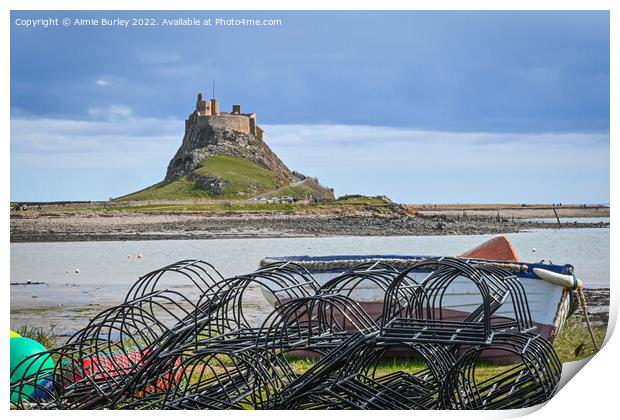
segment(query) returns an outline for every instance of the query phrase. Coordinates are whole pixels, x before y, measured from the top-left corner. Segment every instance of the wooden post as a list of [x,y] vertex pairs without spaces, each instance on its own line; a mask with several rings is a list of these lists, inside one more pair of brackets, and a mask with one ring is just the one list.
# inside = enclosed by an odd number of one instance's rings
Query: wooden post
[[582,287],[576,290],[581,308],[583,312],[588,330],[594,347],[595,351],[599,352],[599,347],[596,341],[596,339],[592,328],[590,322],[587,310],[587,305],[584,293]]
[[559,228],[562,228],[562,225],[560,221],[559,217],[555,208],[554,206],[552,209],[555,215],[557,222],[559,226]]

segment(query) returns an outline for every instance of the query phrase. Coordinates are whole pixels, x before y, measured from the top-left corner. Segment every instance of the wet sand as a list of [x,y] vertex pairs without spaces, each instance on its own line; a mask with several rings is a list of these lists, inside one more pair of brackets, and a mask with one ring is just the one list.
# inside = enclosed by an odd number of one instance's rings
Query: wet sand
[[[537,228],[558,228],[555,224],[522,221],[518,219],[477,216],[464,217],[444,215],[362,214],[346,215],[330,214],[252,213],[219,214],[201,213],[118,213],[60,214],[56,215],[42,214],[28,215],[12,214],[10,223],[11,231],[11,242],[40,242],[179,239],[252,238],[287,237],[358,236],[450,235],[489,234],[502,234]],[[571,228],[609,227],[609,223],[570,223]]]

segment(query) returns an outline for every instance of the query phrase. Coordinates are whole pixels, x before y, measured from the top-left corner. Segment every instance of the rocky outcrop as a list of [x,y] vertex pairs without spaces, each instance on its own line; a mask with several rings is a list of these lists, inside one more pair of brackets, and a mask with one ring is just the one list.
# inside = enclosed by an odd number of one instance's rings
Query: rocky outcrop
[[200,175],[192,173],[187,177],[196,182],[199,188],[206,191],[212,195],[219,195],[223,193],[226,186],[228,184],[227,181],[219,177],[215,176]]
[[[217,155],[233,156],[247,159],[256,163],[271,171],[275,176],[278,186],[285,186],[297,180],[295,176],[268,146],[252,134],[247,134],[227,128],[208,125],[196,125],[189,128],[186,132],[181,146],[168,165],[165,181],[171,181],[191,174],[200,167],[203,159],[208,156]],[[208,190],[220,190],[224,187],[217,184],[218,180],[200,180],[201,184],[205,184]]]

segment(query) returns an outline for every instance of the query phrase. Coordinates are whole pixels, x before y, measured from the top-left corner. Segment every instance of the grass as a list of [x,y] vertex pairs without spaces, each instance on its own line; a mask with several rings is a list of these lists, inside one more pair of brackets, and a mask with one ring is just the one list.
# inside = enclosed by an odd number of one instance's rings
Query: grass
[[[554,347],[563,362],[579,360],[591,356],[595,353],[591,338],[585,324],[574,318],[577,314],[570,318],[566,322],[560,333],[556,338],[554,342]],[[606,326],[598,326],[593,328],[597,344],[601,346],[604,340],[606,333]]]
[[329,204],[336,205],[361,206],[389,207],[392,203],[380,197],[371,197],[360,195],[353,196],[346,196],[338,199]]
[[[331,213],[343,211],[372,210],[382,212],[389,211],[392,204],[382,198],[358,196],[330,201],[315,203],[267,203],[250,200],[207,200],[200,202],[159,202],[155,203],[149,202],[134,202],[106,207],[92,208],[96,212],[128,212],[161,213],[203,212],[218,213],[259,213],[270,212]],[[284,188],[276,195],[281,196],[289,195]],[[299,190],[298,194],[304,194],[303,190]],[[297,188],[304,186],[300,184]]]
[[53,331],[56,325],[52,325],[49,330],[34,327],[22,326],[14,331],[23,337],[31,338],[43,345],[46,349],[50,349],[58,345],[58,337],[53,334]]
[[282,188],[273,191],[273,192],[262,195],[266,198],[281,197],[288,196],[300,200],[308,199],[309,200],[314,198],[322,202],[334,201],[334,197],[333,190],[330,189],[321,185],[316,178],[312,178],[308,177],[301,182],[295,185]]
[[206,157],[201,163],[200,167],[194,171],[194,175],[216,177],[224,181],[224,187],[221,194],[211,194],[206,190],[201,188],[196,180],[186,176],[170,182],[162,182],[133,193],[115,199],[119,201],[175,199],[222,198],[232,199],[246,198],[278,188],[275,175],[267,169],[247,159],[231,156],[214,155]]
[[283,197],[287,196],[292,197],[296,199],[304,199],[315,194],[315,190],[308,186],[303,184],[291,187],[287,187],[280,189],[275,192],[271,194],[266,194],[265,198]]
[[208,156],[201,163],[201,167],[195,171],[198,175],[209,176],[215,176],[226,180],[227,184],[225,188],[224,196],[233,197],[241,195],[253,195],[272,190],[278,187],[275,176],[271,171],[255,163],[243,158],[228,156]]
[[191,181],[185,177],[169,182],[161,182],[134,193],[117,198],[116,201],[150,200],[165,199],[203,198],[212,198],[206,191],[198,188],[195,181]]
[[214,202],[198,203],[177,203],[145,204],[130,205],[106,208],[96,209],[96,211],[114,212],[138,212],[151,213],[204,212],[222,213],[233,212],[268,212],[272,211],[291,212],[299,208],[299,206],[289,203],[268,203],[236,201],[225,202],[215,201]]

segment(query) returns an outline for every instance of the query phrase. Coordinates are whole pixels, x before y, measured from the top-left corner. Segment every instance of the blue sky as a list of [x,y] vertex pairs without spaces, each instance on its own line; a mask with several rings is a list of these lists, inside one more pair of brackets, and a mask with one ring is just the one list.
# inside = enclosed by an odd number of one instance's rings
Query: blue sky
[[[192,110],[197,90],[209,94],[213,80],[224,110],[239,102],[245,111],[255,111],[266,132],[266,141],[291,168],[318,178],[341,194],[386,194],[400,202],[609,202],[609,14],[603,12],[217,12],[12,12],[11,17],[11,200],[58,200],[105,199],[133,191],[164,179],[166,165],[182,141],[184,119]],[[281,27],[70,27],[26,28],[15,25],[16,18],[128,18],[281,18]]]

